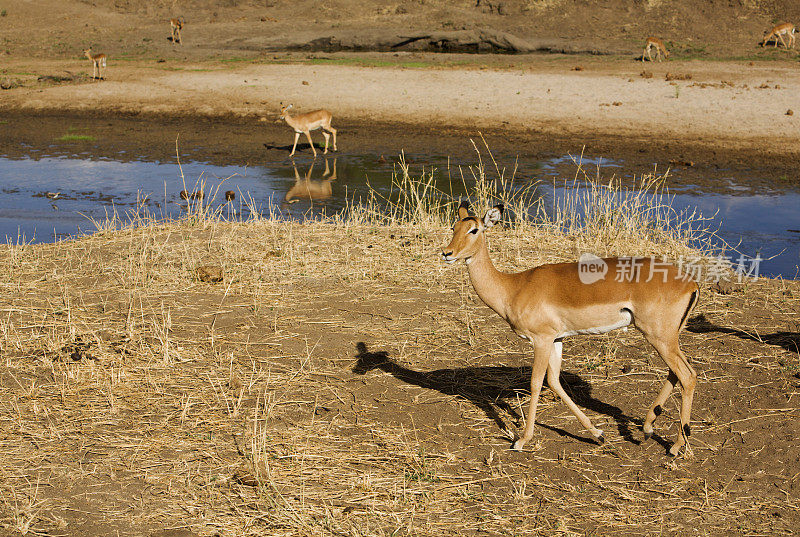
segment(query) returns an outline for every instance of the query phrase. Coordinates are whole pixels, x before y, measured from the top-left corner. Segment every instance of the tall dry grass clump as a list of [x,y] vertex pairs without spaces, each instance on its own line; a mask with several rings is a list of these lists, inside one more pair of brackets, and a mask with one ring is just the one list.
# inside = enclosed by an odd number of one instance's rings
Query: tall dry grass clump
[[[555,181],[550,185],[518,179],[515,168],[510,173],[498,164],[487,147],[485,151],[490,161],[486,164],[476,146],[477,165],[457,168],[456,180],[462,191],[466,191],[473,210],[481,214],[499,202],[505,206],[505,232],[493,232],[494,240],[505,244],[504,236],[512,237],[521,263],[525,254],[521,250],[525,243],[532,248],[527,252],[533,263],[540,259],[537,250],[561,261],[576,258],[584,251],[603,256],[612,255],[651,256],[674,260],[695,259],[708,264],[718,251],[714,243],[715,232],[708,218],[696,211],[675,209],[673,198],[665,188],[667,175],[646,174],[627,181],[617,177],[591,176],[577,157],[575,176],[568,180]],[[413,177],[402,157],[391,192],[384,197],[373,190],[365,203],[350,206],[337,220],[350,225],[412,226],[420,232],[445,233],[453,224],[461,197],[455,195],[452,176],[445,181],[432,172]]]

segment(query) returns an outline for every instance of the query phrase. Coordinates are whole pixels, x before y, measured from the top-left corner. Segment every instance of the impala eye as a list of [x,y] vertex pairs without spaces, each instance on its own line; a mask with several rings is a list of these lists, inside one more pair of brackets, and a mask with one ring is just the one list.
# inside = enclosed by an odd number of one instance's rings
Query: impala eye
[[474,228],[472,229],[467,233],[473,234],[476,234],[478,232],[478,228]]

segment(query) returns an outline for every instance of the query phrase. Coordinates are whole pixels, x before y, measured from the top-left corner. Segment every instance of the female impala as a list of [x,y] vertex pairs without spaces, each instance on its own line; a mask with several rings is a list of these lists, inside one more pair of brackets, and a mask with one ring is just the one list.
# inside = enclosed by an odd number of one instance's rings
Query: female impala
[[92,61],[93,65],[93,74],[92,78],[93,80],[97,78],[103,80],[101,68],[106,68],[106,55],[102,53],[93,55],[91,47],[83,51],[86,57]]
[[171,31],[171,40],[173,44],[177,42],[182,45],[181,34],[182,27],[184,23],[182,17],[179,18],[174,18],[170,19]]
[[483,302],[507,321],[518,335],[535,345],[531,382],[531,397],[524,434],[514,442],[513,449],[520,450],[533,436],[538,401],[545,374],[550,387],[598,442],[604,442],[603,432],[596,428],[565,392],[559,379],[562,357],[562,338],[578,334],[597,334],[634,324],[659,353],[670,369],[667,379],[647,414],[643,427],[645,439],[652,434],[654,421],[676,383],[680,382],[682,397],[680,416],[681,428],[678,438],[668,452],[674,457],[688,441],[691,409],[696,381],[696,373],[679,347],[678,336],[698,298],[698,286],[685,278],[674,265],[643,258],[594,258],[595,272],[585,271],[580,263],[566,263],[543,265],[523,272],[510,274],[498,271],[490,260],[483,232],[501,220],[503,205],[490,209],[482,220],[470,215],[464,202],[458,209],[459,221],[454,225],[452,242],[442,250],[443,259],[450,264],[460,259],[465,260],[473,287]]
[[650,52],[651,48],[655,48],[657,60],[660,62],[662,53],[667,58],[669,57],[669,53],[666,48],[662,40],[656,37],[647,37],[646,43],[642,57],[642,62],[644,62],[645,55],[649,61],[653,62]]
[[324,153],[328,152],[329,132],[333,135],[333,151],[337,151],[336,140],[337,131],[331,125],[332,115],[329,111],[322,109],[303,114],[299,114],[294,116],[289,115],[288,111],[293,105],[281,106],[279,120],[285,120],[287,124],[293,128],[295,132],[295,137],[293,147],[290,156],[294,155],[296,147],[300,134],[305,134],[311,147],[314,156],[315,158],[317,154],[310,136],[310,131],[321,128],[325,139],[325,144]]
[[[790,23],[783,23],[772,28],[768,34],[766,34],[761,46],[764,47],[769,40],[773,39],[775,44],[775,48],[777,48],[779,39],[785,48],[794,48],[795,39],[794,35],[796,30],[795,26]],[[786,43],[783,38],[784,35],[788,36],[790,45],[787,47]]]

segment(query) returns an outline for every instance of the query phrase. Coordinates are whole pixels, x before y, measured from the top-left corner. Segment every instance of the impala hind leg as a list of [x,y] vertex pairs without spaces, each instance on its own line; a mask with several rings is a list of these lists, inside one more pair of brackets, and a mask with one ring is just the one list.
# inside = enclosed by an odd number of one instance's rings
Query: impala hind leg
[[337,130],[329,125],[327,129],[331,134],[333,138],[333,151],[338,151],[336,140],[337,134]]
[[526,443],[533,438],[535,425],[535,421],[538,402],[545,374],[547,371],[550,359],[554,351],[553,346],[553,340],[546,342],[536,342],[534,345],[534,361],[532,369],[531,382],[530,386],[531,396],[528,412],[526,418],[526,424],[523,436],[515,441],[512,447],[513,450],[520,451]]
[[668,376],[657,397],[651,406],[646,416],[643,426],[644,439],[647,440],[652,436],[653,430],[653,423],[658,416],[662,413],[664,403],[672,392],[678,381],[678,377],[670,370]]
[[328,150],[328,147],[330,136],[328,133],[323,130],[322,129],[322,133],[324,137],[325,141],[324,154],[327,154]]
[[[680,384],[681,392],[680,430],[676,442],[669,448],[669,455],[676,457],[684,445],[687,449],[687,455],[691,455],[691,450],[688,443],[688,438],[691,434],[690,429],[691,412],[697,376],[695,371],[688,362],[686,356],[678,347],[677,333],[667,340],[658,339],[646,334],[646,337],[659,353]],[[657,403],[667,389],[667,384],[671,384],[669,376],[658,397]],[[652,412],[655,414],[655,404]],[[670,394],[667,393],[663,400]]]
[[572,400],[563,388],[560,382],[560,374],[562,359],[562,341],[554,342],[554,349],[551,355],[547,371],[547,379],[549,387],[554,391],[580,422],[594,437],[600,443],[605,442],[603,431],[594,427],[590,420],[585,414]]

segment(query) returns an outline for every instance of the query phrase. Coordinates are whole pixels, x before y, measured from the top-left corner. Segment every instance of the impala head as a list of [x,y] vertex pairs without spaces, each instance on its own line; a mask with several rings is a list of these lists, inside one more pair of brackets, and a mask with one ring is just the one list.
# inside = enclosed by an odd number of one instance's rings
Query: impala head
[[284,120],[287,117],[288,113],[287,115],[288,110],[292,108],[293,107],[292,103],[285,106],[284,107],[282,102],[280,108],[280,115],[278,119],[278,121]]
[[499,222],[503,213],[503,205],[499,204],[488,211],[482,219],[470,215],[468,210],[469,204],[465,201],[459,206],[458,213],[459,220],[453,225],[453,237],[449,245],[441,249],[444,262],[451,263],[463,258],[467,263],[478,252],[484,239],[483,235],[484,231]]

